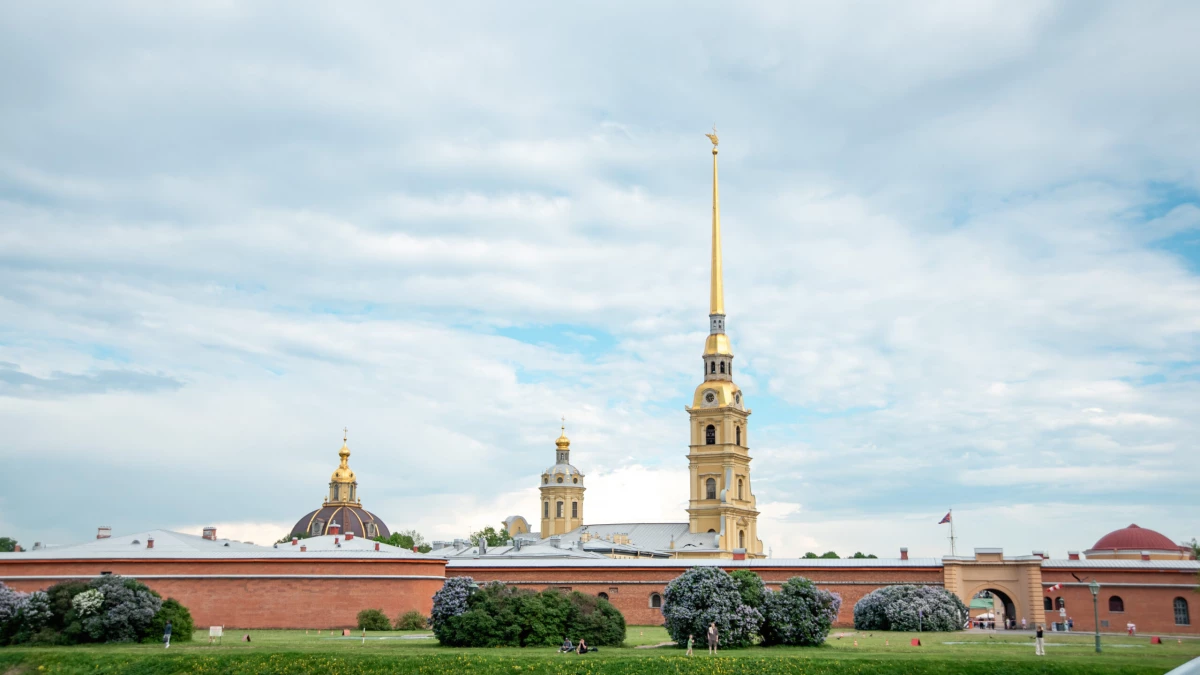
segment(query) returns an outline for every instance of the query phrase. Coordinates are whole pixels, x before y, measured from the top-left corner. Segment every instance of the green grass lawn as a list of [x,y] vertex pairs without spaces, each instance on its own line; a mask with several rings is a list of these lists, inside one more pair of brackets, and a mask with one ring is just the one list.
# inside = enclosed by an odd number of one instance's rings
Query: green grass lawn
[[[723,651],[718,658],[708,657],[698,640],[696,656],[688,660],[678,648],[635,648],[669,641],[665,629],[655,626],[630,626],[625,646],[582,656],[557,654],[554,648],[451,649],[439,646],[428,632],[370,632],[365,642],[357,631],[350,639],[329,632],[228,630],[222,645],[209,645],[206,632],[198,631],[191,643],[176,643],[167,651],[160,645],[97,645],[50,648],[8,647],[0,650],[0,674],[43,673],[311,673],[557,673],[719,673],[738,674],[805,673],[811,675],[842,673],[969,674],[1082,673],[1160,674],[1200,654],[1200,639],[1166,640],[1164,645],[1151,645],[1149,637],[1104,636],[1104,653],[1094,654],[1092,636],[1047,634],[1047,657],[1035,657],[1031,637],[1000,633],[861,633],[835,630],[825,647],[813,648],[757,648]],[[911,647],[909,641],[920,636],[922,647]],[[240,639],[248,631],[253,639],[248,644]]]

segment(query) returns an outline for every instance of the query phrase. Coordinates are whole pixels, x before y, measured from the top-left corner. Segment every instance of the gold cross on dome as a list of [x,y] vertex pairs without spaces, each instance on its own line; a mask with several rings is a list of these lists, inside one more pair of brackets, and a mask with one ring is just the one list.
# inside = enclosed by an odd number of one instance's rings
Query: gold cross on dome
[[345,426],[343,429],[344,435],[344,442],[346,442],[348,437],[348,430]]

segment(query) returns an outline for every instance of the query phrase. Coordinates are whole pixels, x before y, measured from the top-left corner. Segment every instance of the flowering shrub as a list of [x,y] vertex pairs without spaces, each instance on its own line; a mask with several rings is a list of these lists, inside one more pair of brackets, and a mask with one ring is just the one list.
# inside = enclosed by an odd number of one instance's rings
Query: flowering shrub
[[71,606],[80,618],[84,618],[92,616],[98,613],[103,606],[104,600],[103,592],[97,589],[89,589],[73,597],[71,601]]
[[468,610],[468,600],[473,591],[474,581],[471,577],[453,577],[446,580],[442,588],[437,591],[433,597],[433,606],[431,614],[431,627],[437,639],[443,644],[451,645],[453,641],[455,632],[450,624],[450,620],[463,614]]
[[625,621],[621,613],[606,600],[576,592],[564,593],[556,589],[548,589],[540,593],[509,586],[496,582],[477,589],[469,583],[452,583],[463,578],[451,578],[434,597],[433,626],[435,635],[444,646],[550,646],[560,644],[566,636],[575,641],[583,638],[592,646],[609,646],[622,644],[625,636]]
[[25,594],[11,589],[0,581],[0,632],[12,622],[16,620],[21,611],[25,607],[28,596]]
[[857,630],[930,631],[956,631],[962,629],[968,618],[968,609],[957,596],[941,587],[909,585],[894,585],[875,590],[858,601],[854,608],[854,625]]
[[783,584],[779,592],[766,592],[762,606],[764,621],[761,633],[764,645],[784,645],[815,646],[823,643],[838,614],[842,601],[839,595],[818,588],[811,580],[801,577],[793,577]]
[[744,602],[737,583],[721,568],[704,566],[692,568],[670,582],[666,588],[662,611],[667,631],[680,648],[686,646],[688,636],[693,635],[697,641],[703,643],[709,624],[715,622],[719,635],[719,646],[730,648],[737,648],[751,645],[763,620],[762,614]]
[[[101,593],[103,600],[100,610],[83,618],[83,628],[93,640],[109,642],[136,642],[146,635],[151,623],[163,604],[161,598],[143,584],[134,579],[124,578],[117,575],[105,575],[90,581],[88,586]],[[72,601],[82,604],[91,603],[94,596],[82,593]],[[86,595],[88,600],[80,601]]]

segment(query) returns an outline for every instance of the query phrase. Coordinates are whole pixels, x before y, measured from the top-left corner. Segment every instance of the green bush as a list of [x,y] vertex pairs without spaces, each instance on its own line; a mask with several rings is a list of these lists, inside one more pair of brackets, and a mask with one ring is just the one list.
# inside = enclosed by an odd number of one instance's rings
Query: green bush
[[741,569],[731,572],[730,576],[736,583],[744,604],[757,609],[761,607],[767,590],[762,578],[756,573],[747,569]]
[[385,614],[380,609],[364,609],[357,614],[357,628],[372,631],[386,631],[391,629],[391,623]]
[[428,628],[426,618],[419,611],[411,610],[400,615],[396,620],[394,626],[394,630],[424,630]]
[[169,598],[163,602],[162,607],[151,622],[143,642],[156,642],[161,640],[164,632],[166,623],[170,621],[172,625],[172,642],[187,642],[192,640],[194,631],[194,623],[188,609],[175,599]]
[[435,634],[441,643],[448,646],[472,647],[519,646],[556,646],[568,637],[574,642],[584,639],[592,646],[614,646],[623,643],[625,635],[625,621],[623,615],[605,599],[577,592],[565,593],[556,589],[548,589],[539,593],[494,582],[478,589],[460,583],[452,588],[456,593],[435,595],[434,615],[437,621]]

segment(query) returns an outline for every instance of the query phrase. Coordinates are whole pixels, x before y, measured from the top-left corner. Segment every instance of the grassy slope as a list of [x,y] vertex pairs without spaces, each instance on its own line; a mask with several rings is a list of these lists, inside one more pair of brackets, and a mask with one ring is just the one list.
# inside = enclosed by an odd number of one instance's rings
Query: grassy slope
[[626,648],[608,649],[582,657],[557,655],[554,649],[446,649],[429,640],[393,639],[414,633],[371,633],[366,643],[297,631],[253,631],[251,644],[239,640],[244,631],[230,631],[223,645],[209,647],[206,635],[198,632],[194,642],[174,644],[168,652],[159,645],[101,645],[65,648],[7,648],[0,650],[0,672],[172,673],[177,672],[226,673],[378,672],[419,673],[460,672],[489,673],[785,673],[863,673],[950,674],[1087,673],[1160,674],[1200,654],[1200,640],[1169,641],[1163,645],[1149,645],[1149,638],[1104,638],[1105,652],[1095,655],[1090,635],[1048,637],[1048,657],[1036,658],[1029,637],[970,633],[922,635],[923,647],[908,646],[913,634],[876,634],[835,633],[824,648],[758,648],[723,652],[721,658],[709,659],[698,646],[696,658],[686,659],[678,649],[633,649],[635,645],[668,641],[662,627],[631,626]]

